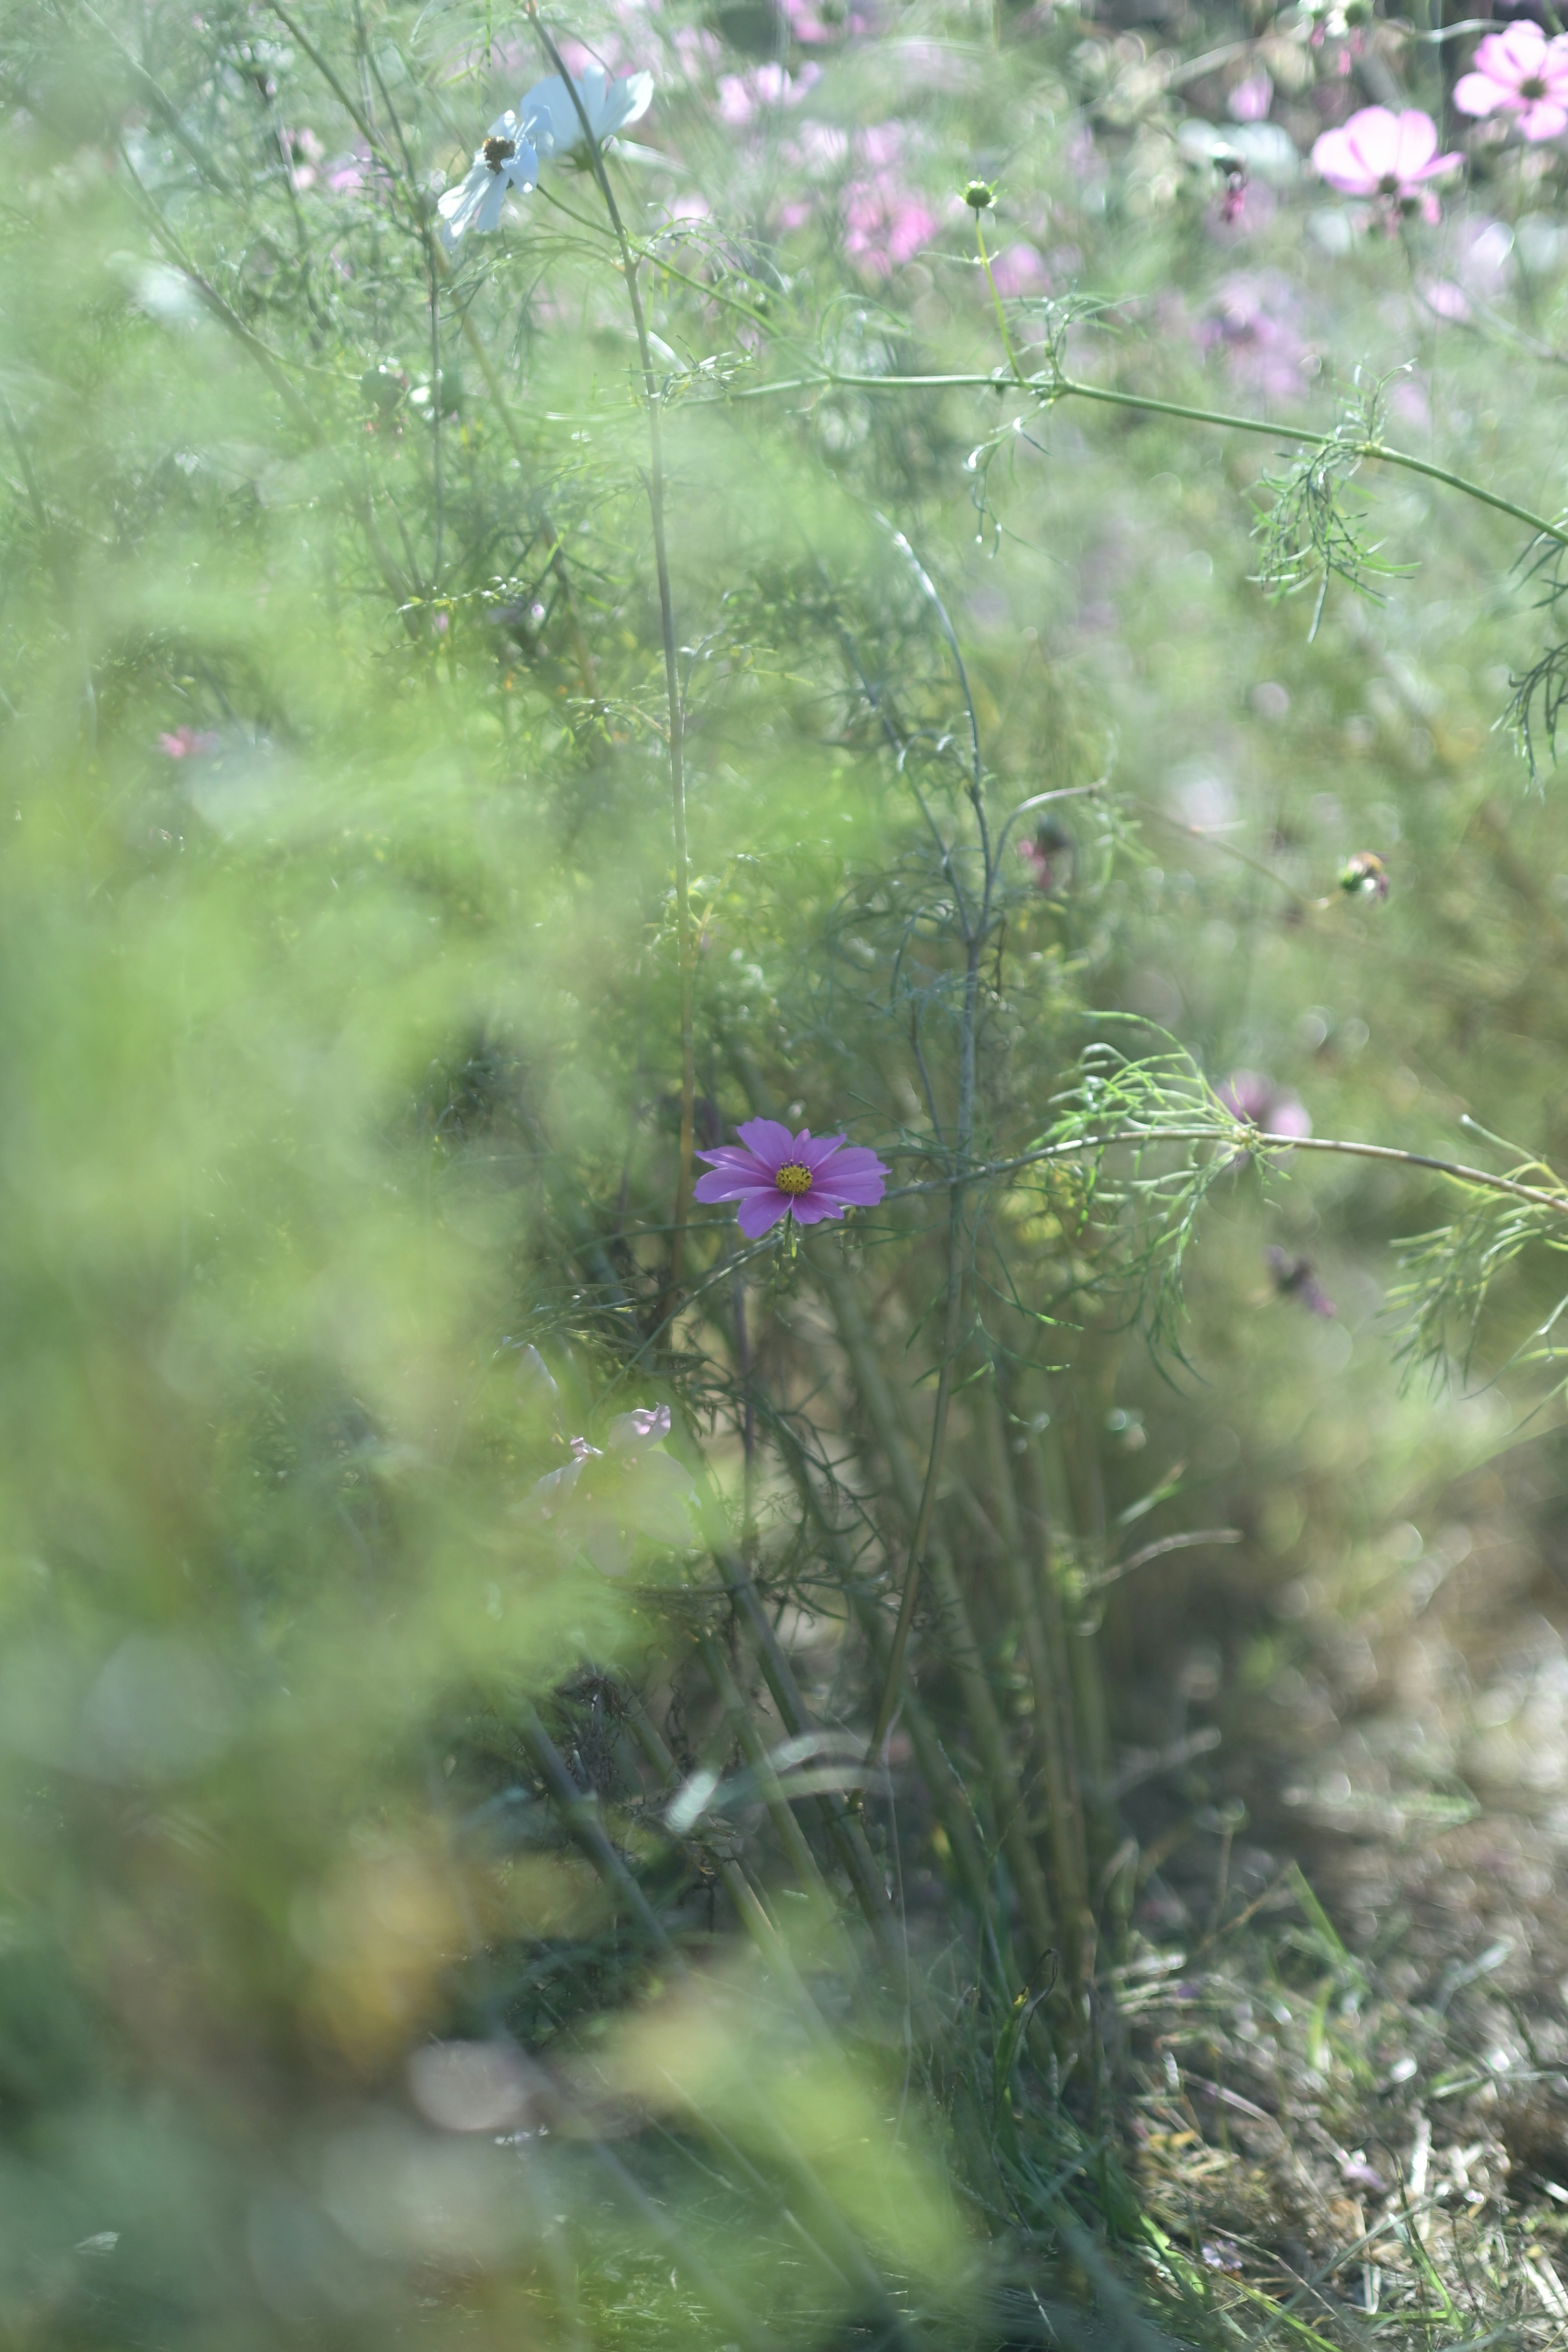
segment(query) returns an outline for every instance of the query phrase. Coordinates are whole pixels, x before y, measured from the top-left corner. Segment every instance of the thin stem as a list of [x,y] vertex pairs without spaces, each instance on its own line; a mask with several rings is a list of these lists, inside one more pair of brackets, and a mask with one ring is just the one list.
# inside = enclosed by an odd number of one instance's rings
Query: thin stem
[[633,251],[578,85],[567,69],[533,0],[526,11],[550,62],[571,97],[617,243],[639,353],[649,431],[649,469],[645,478],[649,502],[663,642],[676,880],[681,1068],[680,1137],[667,1299],[673,1300],[681,1285],[686,1229],[691,1203],[695,1139],[694,959],[685,796],[682,698],[666,530],[661,402]]
[[[1335,435],[1093,384],[1057,373],[1028,379],[1028,386],[1047,407],[1074,396],[1108,405],[1271,437],[1304,446],[1348,446],[1359,457],[1419,474],[1521,523],[1534,534],[1568,548],[1568,521],[1552,521],[1449,469],[1375,440],[1345,444]],[[794,391],[846,388],[869,393],[971,388],[996,391],[1007,389],[1007,376],[995,372],[922,375],[859,375],[825,369],[813,375],[730,390],[725,396],[737,401]]]
[[[907,1562],[898,1618],[868,1749],[868,1762],[878,1762],[894,1716],[944,1455],[952,1383],[961,1339],[966,1269],[962,1192],[955,1188],[951,1196],[947,1251],[947,1312],[925,1478]],[[954,1140],[954,1167],[961,1165],[971,1146],[974,1112],[980,962],[989,929],[995,868],[984,801],[984,771],[977,715],[967,672],[952,622],[934,584],[904,533],[894,531],[894,542],[910,564],[921,590],[936,614],[952,656],[968,717],[971,746],[968,793],[979,831],[983,862],[983,887],[978,922],[968,918],[951,859],[947,863],[959,903],[965,953],[965,975],[961,1029],[959,1090]]]
[[1568,1217],[1568,1190],[1552,1192],[1447,1160],[1388,1146],[1327,1138],[1286,1136],[1239,1125],[1131,1128],[1047,1145],[1003,1160],[984,1163],[961,1175],[942,1177],[896,1188],[883,1196],[889,1201],[963,1188],[1043,1162],[1100,1151],[1128,1144],[1228,1142],[1243,1152],[1263,1150],[1317,1151],[1431,1171],[1458,1183],[1510,1196]]

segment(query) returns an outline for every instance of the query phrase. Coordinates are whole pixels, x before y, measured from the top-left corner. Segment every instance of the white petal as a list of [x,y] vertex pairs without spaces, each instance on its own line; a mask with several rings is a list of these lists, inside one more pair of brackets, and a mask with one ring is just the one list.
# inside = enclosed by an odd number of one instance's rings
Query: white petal
[[613,131],[641,119],[650,105],[654,92],[654,78],[651,72],[644,72],[626,79],[613,87],[611,110],[614,119],[608,125]]
[[479,165],[470,170],[463,181],[446,190],[438,200],[437,210],[444,218],[454,225],[458,235],[482,193],[485,181],[490,176],[486,166]]
[[479,200],[473,225],[479,233],[492,232],[500,224],[510,188],[504,173],[489,173],[490,184]]

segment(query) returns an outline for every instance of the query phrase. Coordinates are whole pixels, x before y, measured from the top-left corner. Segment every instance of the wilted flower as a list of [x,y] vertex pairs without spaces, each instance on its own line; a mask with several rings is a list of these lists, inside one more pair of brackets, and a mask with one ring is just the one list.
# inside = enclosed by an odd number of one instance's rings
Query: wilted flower
[[[573,81],[595,141],[602,148],[616,133],[646,114],[654,92],[653,74],[645,71],[615,81],[603,67],[589,66]],[[567,82],[561,76],[551,76],[532,87],[520,101],[518,113],[527,135],[545,158],[562,161],[584,142],[583,124]]]
[[605,1576],[624,1575],[640,1540],[668,1548],[683,1548],[692,1537],[689,1504],[695,1491],[689,1473],[662,1449],[672,1423],[668,1405],[636,1410],[613,1421],[605,1450],[594,1447],[581,1435],[571,1439],[573,1461],[539,1480],[529,1497],[531,1511],[550,1523],[573,1554],[581,1549]]
[[698,1154],[712,1165],[693,1188],[696,1201],[706,1203],[736,1200],[741,1231],[756,1239],[789,1214],[801,1225],[842,1216],[847,1207],[874,1205],[882,1199],[889,1171],[870,1149],[847,1145],[844,1135],[814,1139],[808,1129],[795,1136],[779,1121],[759,1118],[739,1126],[740,1145]]
[[220,738],[216,732],[192,730],[189,726],[182,726],[173,730],[160,733],[155,747],[168,758],[178,760],[213,755],[220,748]]
[[450,251],[470,227],[487,233],[499,226],[507,197],[514,190],[521,194],[531,194],[537,184],[537,154],[519,113],[508,110],[492,124],[464,181],[442,194],[437,205],[442,223],[440,236]]
[[1341,874],[1339,887],[1347,895],[1371,898],[1380,903],[1387,898],[1390,887],[1390,879],[1383,860],[1375,853],[1363,852],[1350,857]]
[[1417,206],[1430,222],[1438,218],[1438,206],[1426,184],[1459,167],[1465,159],[1457,152],[1437,155],[1437,131],[1431,118],[1420,110],[1407,109],[1396,114],[1387,107],[1374,106],[1360,110],[1342,127],[1322,132],[1311,150],[1311,163],[1327,184],[1344,194],[1377,199],[1389,215]]
[[1271,1245],[1265,1253],[1278,1296],[1295,1299],[1311,1312],[1324,1318],[1333,1318],[1338,1310],[1313,1278],[1310,1261],[1300,1257],[1293,1257],[1278,1246]]
[[1472,70],[1458,81],[1453,102],[1463,112],[1479,118],[1499,113],[1514,117],[1524,138],[1531,142],[1555,137],[1568,128],[1568,37],[1561,34],[1549,40],[1537,23],[1522,18],[1481,39],[1475,53]]

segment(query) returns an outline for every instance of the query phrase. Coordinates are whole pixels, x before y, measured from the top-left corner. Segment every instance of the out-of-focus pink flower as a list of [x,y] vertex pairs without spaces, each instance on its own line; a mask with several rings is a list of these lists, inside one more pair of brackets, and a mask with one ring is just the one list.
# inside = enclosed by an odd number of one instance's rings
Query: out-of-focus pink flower
[[1277,272],[1240,272],[1222,281],[1215,289],[1207,311],[1195,326],[1196,340],[1205,352],[1222,352],[1234,381],[1268,398],[1287,400],[1300,396],[1310,354],[1300,325],[1300,301],[1292,283]]
[[992,258],[991,266],[992,278],[997,292],[1005,299],[1014,299],[1041,290],[1047,284],[1047,271],[1042,257],[1032,244],[1021,241],[1007,247]]
[[571,1439],[572,1462],[538,1481],[529,1499],[529,1515],[546,1520],[570,1555],[581,1550],[608,1577],[625,1574],[641,1540],[664,1548],[682,1548],[692,1539],[689,1504],[695,1492],[689,1473],[662,1449],[672,1423],[668,1406],[636,1410],[613,1422],[605,1450],[595,1448],[581,1435]]
[[898,121],[886,121],[866,126],[858,133],[857,152],[874,170],[884,169],[897,163],[909,144],[910,133],[907,125]]
[[1435,316],[1448,321],[1464,322],[1471,318],[1471,306],[1462,289],[1452,281],[1445,279],[1424,280],[1418,282],[1418,290],[1424,302]]
[[867,277],[883,280],[923,248],[938,232],[938,220],[921,197],[900,183],[890,172],[878,171],[869,177],[851,182],[844,189],[842,196],[846,252]]
[[1236,121],[1251,123],[1266,120],[1272,107],[1274,86],[1268,71],[1259,68],[1247,77],[1230,92],[1226,101],[1228,113]]
[[869,29],[871,18],[868,7],[844,5],[844,0],[780,0],[792,39],[805,46],[818,45],[857,37]]
[[1265,1133],[1295,1140],[1311,1136],[1311,1118],[1299,1095],[1279,1086],[1268,1073],[1238,1068],[1215,1090],[1219,1103],[1237,1119]]
[[1373,106],[1358,110],[1343,126],[1321,133],[1311,149],[1311,164],[1328,184],[1344,194],[1376,199],[1389,218],[1402,210],[1418,207],[1428,221],[1436,221],[1439,209],[1427,184],[1462,165],[1464,158],[1457,152],[1437,155],[1437,131],[1430,116],[1412,108],[1396,114],[1386,107]]
[[1455,105],[1465,113],[1480,118],[1499,113],[1513,117],[1525,140],[1535,142],[1560,135],[1568,126],[1568,36],[1560,34],[1549,41],[1540,25],[1523,18],[1479,41],[1470,72],[1460,79],[1454,91]]
[[847,132],[836,126],[809,119],[799,124],[785,151],[787,160],[816,178],[830,177],[841,170],[848,160],[849,143]]
[[810,60],[793,77],[776,63],[766,63],[742,75],[726,75],[719,80],[717,112],[724,123],[739,128],[748,125],[762,111],[799,104],[822,74],[822,68]]
[[347,194],[356,192],[365,184],[370,166],[369,149],[362,145],[348,154],[335,159],[326,167],[325,184],[334,194]]
[[155,747],[166,757],[176,760],[214,755],[220,748],[220,737],[215,732],[195,730],[188,726],[182,726],[174,730],[160,733]]
[[803,1225],[842,1216],[847,1207],[875,1205],[882,1198],[889,1171],[872,1150],[848,1145],[843,1135],[815,1139],[808,1129],[794,1135],[780,1122],[759,1118],[738,1127],[739,1144],[697,1154],[710,1165],[695,1185],[693,1197],[701,1203],[737,1201],[740,1229],[750,1238],[758,1238],[788,1215]]
[[315,184],[324,151],[320,138],[309,128],[279,130],[278,135],[291,185],[297,192],[303,193]]

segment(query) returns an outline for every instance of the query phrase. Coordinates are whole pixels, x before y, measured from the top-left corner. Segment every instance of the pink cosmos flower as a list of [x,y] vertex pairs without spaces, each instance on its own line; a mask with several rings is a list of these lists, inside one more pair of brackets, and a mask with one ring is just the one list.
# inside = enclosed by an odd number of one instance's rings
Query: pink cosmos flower
[[1343,126],[1322,132],[1311,150],[1311,164],[1329,185],[1345,194],[1378,199],[1389,213],[1417,205],[1429,222],[1438,219],[1438,206],[1426,184],[1462,165],[1463,156],[1456,152],[1437,156],[1437,129],[1429,115],[1411,108],[1397,114],[1380,105],[1359,110]]
[[798,105],[822,74],[822,67],[808,60],[794,77],[774,62],[766,63],[743,75],[726,75],[719,79],[717,110],[720,120],[731,128],[743,128],[764,110]]
[[1479,117],[1499,113],[1515,117],[1524,138],[1531,142],[1556,137],[1568,127],[1568,34],[1548,39],[1539,24],[1521,19],[1482,39],[1475,53],[1472,71],[1459,79],[1454,93],[1455,104],[1465,113]]
[[220,738],[216,732],[195,730],[186,725],[174,730],[161,733],[158,738],[156,747],[166,757],[176,760],[211,755],[219,749]]
[[1278,271],[1236,272],[1215,286],[1207,310],[1194,330],[1203,352],[1222,354],[1235,382],[1265,397],[1289,401],[1301,396],[1310,354],[1301,331],[1300,302],[1290,281]]
[[847,1207],[875,1205],[883,1196],[889,1170],[868,1148],[848,1146],[843,1135],[814,1139],[808,1129],[795,1136],[781,1122],[759,1118],[738,1127],[740,1144],[697,1155],[711,1164],[694,1187],[694,1199],[705,1203],[736,1200],[740,1230],[752,1239],[760,1237],[788,1214],[802,1225],[842,1216]]
[[1041,290],[1048,281],[1047,267],[1037,249],[1030,243],[1021,241],[1005,247],[992,258],[991,274],[997,293],[1005,299],[1014,299]]
[[851,182],[843,190],[846,253],[871,278],[885,279],[923,248],[938,232],[938,220],[919,196],[900,184],[891,173],[879,169],[871,178]]
[[1249,123],[1266,120],[1271,110],[1275,86],[1266,68],[1258,68],[1240,82],[1229,93],[1226,103],[1228,114],[1237,121]]

